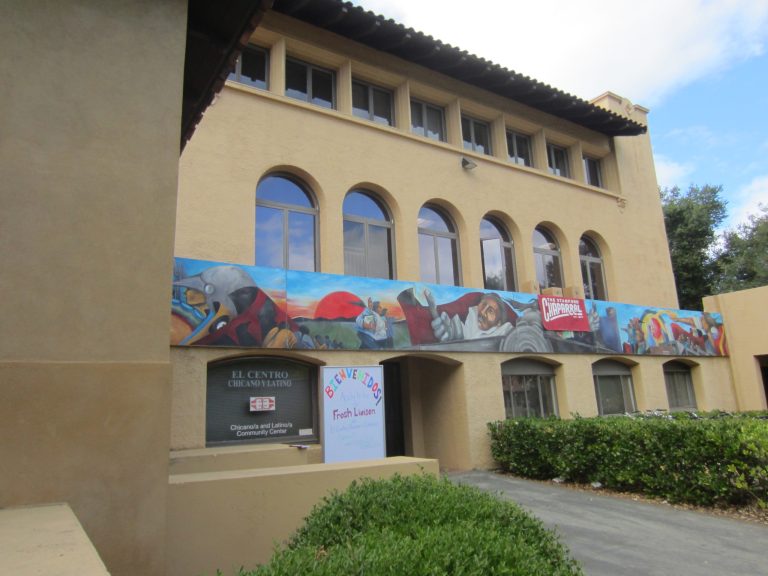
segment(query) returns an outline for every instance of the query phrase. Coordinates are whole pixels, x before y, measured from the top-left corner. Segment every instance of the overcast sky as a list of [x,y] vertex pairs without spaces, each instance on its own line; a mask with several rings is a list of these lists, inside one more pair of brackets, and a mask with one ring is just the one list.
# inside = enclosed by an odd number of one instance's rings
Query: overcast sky
[[647,0],[640,2],[625,0],[476,0],[472,3],[429,0],[359,0],[354,3],[450,44],[588,100],[610,90],[650,109],[649,122],[659,184],[663,187],[714,184],[723,185],[732,226],[758,210],[758,203],[768,203],[768,0]]

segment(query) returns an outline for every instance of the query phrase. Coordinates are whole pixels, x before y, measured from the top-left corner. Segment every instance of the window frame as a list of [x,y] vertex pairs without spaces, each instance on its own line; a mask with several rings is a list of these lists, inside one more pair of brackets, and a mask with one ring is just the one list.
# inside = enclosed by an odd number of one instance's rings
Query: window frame
[[[513,164],[530,167],[533,167],[533,151],[531,138],[530,136],[514,130],[506,129],[506,135],[508,158]],[[518,153],[518,139],[524,139],[527,151],[527,163],[525,157],[520,156]]]
[[[513,292],[517,291],[517,272],[514,243],[506,227],[497,219],[492,216],[487,215],[482,218],[480,226],[480,240],[481,262],[483,270],[484,289],[496,289]],[[500,288],[492,288],[488,286],[488,278],[486,272],[486,254],[484,242],[490,240],[500,240],[501,250],[502,277],[504,281],[504,287]],[[486,221],[498,231],[500,237],[492,236],[484,236],[482,230],[482,221]],[[507,260],[505,257],[508,253],[511,264],[511,271],[507,267]]]
[[[365,119],[379,125],[391,126],[395,126],[395,111],[394,92],[386,88],[353,78],[352,83],[352,113],[354,117]],[[389,105],[389,117],[386,123],[376,119],[375,112],[375,105],[374,96],[377,92],[387,96]],[[354,98],[354,93],[355,85],[365,88],[367,93],[368,106],[365,117],[356,111],[363,109],[355,107]]]
[[[546,147],[547,151],[548,171],[550,174],[566,178],[571,178],[569,161],[570,163],[568,148],[547,141]],[[557,166],[557,154],[562,154],[563,163],[562,167]]]
[[[319,272],[319,210],[316,199],[309,186],[293,175],[284,173],[270,173],[261,178],[256,190],[254,208],[254,261],[258,267],[258,243],[256,239],[256,228],[258,228],[258,206],[282,211],[282,264],[281,268],[287,270],[300,270],[287,266],[290,262],[290,231],[289,222],[291,213],[307,214],[313,216],[313,256],[314,264],[311,272]],[[266,200],[258,198],[258,188],[264,181],[271,177],[282,178],[294,184],[306,195],[311,207],[302,206]]]
[[[697,403],[693,382],[691,367],[679,361],[672,360],[663,364],[663,370],[668,403],[670,412],[681,411],[698,410]],[[670,377],[675,377],[680,375],[684,375],[683,383],[689,403],[686,405],[672,405],[672,395],[670,395],[670,384],[678,385],[682,382],[670,382]]]
[[[447,142],[447,137],[445,117],[445,108],[428,103],[427,102],[412,98],[410,102],[411,112],[411,133],[436,141],[443,142]],[[428,124],[427,119],[429,110],[433,110],[439,112],[440,118],[440,131],[438,139],[429,135]],[[420,106],[424,126],[414,126],[413,111],[413,106]],[[423,134],[418,133],[418,129],[423,130]]]
[[[564,284],[564,280],[562,264],[562,254],[556,237],[548,228],[541,226],[537,226],[534,230],[534,235],[537,231],[543,235],[552,239],[548,244],[554,244],[557,249],[547,249],[536,246],[535,241],[533,246],[534,258],[534,263],[536,275],[536,279],[539,284],[541,289],[550,288],[562,288]],[[552,284],[542,282],[538,272],[539,267],[538,264],[539,259],[548,256],[555,258],[557,262],[557,268],[560,284],[559,286]],[[546,265],[541,267],[546,269]]]
[[[559,408],[556,382],[555,367],[547,363],[527,358],[520,358],[503,362],[501,366],[502,376],[502,392],[504,399],[505,416],[509,418],[528,417],[538,417],[559,416]],[[513,385],[513,378],[533,379],[535,384],[538,395],[540,414],[531,414],[531,408],[528,398],[528,390],[523,390],[525,399],[525,415],[515,415],[515,407]],[[546,413],[543,386],[548,386],[551,401],[552,413]],[[522,382],[526,384],[531,384],[531,380]]]
[[[363,250],[366,272],[364,277],[388,279],[392,280],[396,279],[394,240],[394,223],[390,212],[385,203],[369,191],[362,189],[352,189],[347,194],[342,204],[342,209],[343,223],[348,221],[363,225],[364,229]],[[378,276],[370,273],[371,259],[369,258],[370,240],[369,226],[375,226],[381,228],[386,228],[388,232],[388,250],[389,272],[388,276]],[[386,220],[378,220],[345,213],[343,209],[343,205],[349,195],[355,193],[366,196],[370,201],[375,203],[385,216]],[[346,268],[346,260],[347,248],[346,235],[343,239],[344,247],[345,275],[355,275],[348,272]]]
[[[592,238],[586,235],[582,235],[579,242],[579,257],[582,277],[582,281],[584,288],[584,298],[588,299],[604,301],[608,301],[608,293],[605,275],[605,267],[604,260],[597,244]],[[592,268],[589,264],[599,265],[600,271],[600,276],[599,280],[602,286],[603,298],[597,298],[592,292]],[[582,254],[581,247],[582,242],[591,244],[595,251],[599,255],[598,257]],[[587,277],[585,278],[584,273],[586,269]]]
[[[462,133],[462,143],[464,149],[480,154],[491,156],[493,155],[492,144],[492,134],[491,123],[466,115],[461,115]],[[475,132],[476,132],[476,125],[482,126],[486,128],[488,139],[487,145],[482,151],[478,150],[479,145],[478,145]],[[467,140],[465,133],[464,126],[465,121],[469,123],[470,131],[470,140]]]
[[[595,394],[599,416],[612,416],[635,412],[637,407],[631,368],[615,360],[605,359],[596,362],[592,364],[593,381],[595,390]],[[607,379],[610,378],[618,378],[622,394],[623,411],[606,413],[604,406],[604,397],[607,395],[601,391],[601,379]]]
[[[305,102],[325,109],[337,110],[336,79],[336,73],[334,70],[315,65],[309,62],[296,58],[286,56],[285,91],[285,95],[292,99]],[[329,74],[331,78],[331,104],[329,107],[315,102],[312,93],[312,81],[314,71]],[[304,98],[288,94],[287,77],[287,68],[289,63],[297,64],[303,66],[306,72],[305,81],[306,90]]]
[[[447,232],[418,226],[417,231],[419,237],[420,279],[423,282],[428,282],[421,277],[422,267],[421,263],[422,255],[420,239],[422,235],[433,239],[433,261],[435,265],[435,284],[442,285],[462,286],[461,271],[461,264],[459,238],[454,222],[446,213],[443,209],[433,204],[428,203],[423,205],[419,210],[420,214],[422,209],[426,208],[436,213],[442,219],[449,231]],[[454,284],[445,284],[440,281],[440,268],[439,247],[438,238],[446,238],[451,240],[453,259]]]
[[[583,158],[585,175],[585,179],[587,184],[595,187],[604,188],[602,172],[602,163],[601,159],[584,155]],[[593,182],[591,166],[594,167],[595,171],[596,181]]]
[[[263,90],[269,90],[269,82],[270,66],[269,49],[264,47],[252,44],[248,44],[242,51],[236,60],[234,68],[227,77],[227,80],[250,87]],[[263,55],[265,61],[264,70],[264,76],[263,85],[260,84],[242,80],[242,62],[244,57],[250,53],[258,53]]]

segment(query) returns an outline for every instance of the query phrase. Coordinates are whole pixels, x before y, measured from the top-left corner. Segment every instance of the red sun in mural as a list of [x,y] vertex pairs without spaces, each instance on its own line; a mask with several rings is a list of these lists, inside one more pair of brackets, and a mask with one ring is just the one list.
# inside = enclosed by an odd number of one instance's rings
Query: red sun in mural
[[315,319],[326,319],[330,320],[339,319],[354,319],[362,312],[365,307],[365,303],[357,296],[349,292],[343,291],[335,291],[324,296],[318,303],[315,309]]

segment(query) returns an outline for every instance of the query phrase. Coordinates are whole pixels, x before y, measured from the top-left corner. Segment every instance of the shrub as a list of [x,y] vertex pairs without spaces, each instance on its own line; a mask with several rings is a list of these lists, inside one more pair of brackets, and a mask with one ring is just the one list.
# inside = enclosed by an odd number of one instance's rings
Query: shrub
[[552,532],[545,530],[541,523],[510,502],[500,500],[475,488],[454,485],[446,480],[438,480],[430,476],[397,477],[387,480],[365,480],[353,483],[347,491],[333,494],[313,509],[303,525],[292,537],[286,549],[276,551],[270,562],[247,574],[252,576],[365,574],[370,575],[434,574],[491,575],[573,575],[582,573]]
[[757,417],[700,419],[672,418],[631,419],[627,418],[577,418],[573,420],[537,419],[501,421],[489,424],[492,454],[504,470],[520,476],[540,479],[558,476],[573,482],[600,481],[606,488],[639,492],[673,501],[707,505],[722,504],[739,504],[755,501],[764,506],[768,500],[768,421]]

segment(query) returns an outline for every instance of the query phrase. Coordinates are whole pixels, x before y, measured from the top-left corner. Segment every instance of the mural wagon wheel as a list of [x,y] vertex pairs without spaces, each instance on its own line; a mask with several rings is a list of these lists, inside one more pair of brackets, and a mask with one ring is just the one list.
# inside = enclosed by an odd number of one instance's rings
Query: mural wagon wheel
[[552,352],[552,347],[549,341],[544,337],[543,332],[540,326],[532,325],[519,325],[500,341],[499,351],[504,352],[516,352],[543,353]]

